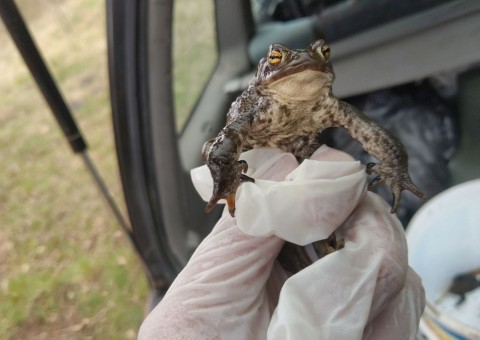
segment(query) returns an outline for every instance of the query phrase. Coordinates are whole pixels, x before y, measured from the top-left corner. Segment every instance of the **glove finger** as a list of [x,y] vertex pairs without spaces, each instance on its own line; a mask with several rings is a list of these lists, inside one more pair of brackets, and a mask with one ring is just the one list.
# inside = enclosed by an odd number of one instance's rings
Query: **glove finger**
[[419,320],[423,312],[425,305],[425,293],[419,276],[409,267],[405,285],[403,288],[366,327],[363,336],[364,339],[369,339],[373,340],[380,339],[398,339],[405,338],[408,333],[412,338],[417,334],[418,330]]
[[346,162],[355,161],[355,159],[349,154],[345,152],[332,148],[329,147],[325,145],[323,145],[317,149],[312,155],[310,158],[311,160],[328,161],[337,161],[342,162],[342,161]]
[[403,230],[397,219],[389,215],[389,206],[374,194],[369,193],[364,198],[352,217],[339,231],[345,237],[345,248],[325,257],[288,279],[283,286],[277,308],[273,315],[268,334],[268,339],[279,339],[324,338],[344,339],[361,338],[366,325],[377,317],[404,287],[408,269],[407,260],[407,250]]
[[244,232],[250,235],[257,236],[277,235],[281,238],[296,244],[305,245],[321,239],[325,239],[346,220],[366,192],[366,175],[364,166],[341,153],[327,147],[321,147],[314,154],[315,160],[307,160],[286,176],[286,180],[281,182],[264,181],[258,180],[254,183],[246,183],[241,186],[237,195],[237,210],[236,215],[239,227]]

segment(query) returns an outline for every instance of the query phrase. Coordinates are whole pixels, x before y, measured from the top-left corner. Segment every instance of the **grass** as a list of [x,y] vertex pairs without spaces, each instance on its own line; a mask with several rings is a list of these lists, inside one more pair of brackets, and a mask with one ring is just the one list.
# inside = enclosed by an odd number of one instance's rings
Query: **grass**
[[[59,129],[4,29],[0,24],[0,71],[2,75],[0,88],[0,339],[134,339],[143,316],[148,293],[148,285],[138,260],[103,201],[79,158],[72,154]],[[93,0],[53,0],[41,2],[17,1],[43,54],[60,85],[90,146],[90,153],[116,200],[123,204],[114,146],[108,94],[104,3]],[[210,1],[185,1],[179,1],[175,10],[178,19],[175,34],[175,60],[180,67],[175,67],[175,90],[179,127],[184,122],[201,86],[208,76],[214,63],[213,34]]]

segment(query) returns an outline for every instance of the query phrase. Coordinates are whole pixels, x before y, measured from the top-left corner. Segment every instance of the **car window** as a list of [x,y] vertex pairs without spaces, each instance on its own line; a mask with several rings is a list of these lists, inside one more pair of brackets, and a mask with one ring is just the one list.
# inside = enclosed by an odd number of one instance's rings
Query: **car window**
[[217,59],[216,39],[215,32],[214,4],[212,0],[181,0],[174,3],[173,48],[174,82],[174,96],[176,115],[176,123],[177,131],[180,131],[188,118],[191,111],[212,71]]

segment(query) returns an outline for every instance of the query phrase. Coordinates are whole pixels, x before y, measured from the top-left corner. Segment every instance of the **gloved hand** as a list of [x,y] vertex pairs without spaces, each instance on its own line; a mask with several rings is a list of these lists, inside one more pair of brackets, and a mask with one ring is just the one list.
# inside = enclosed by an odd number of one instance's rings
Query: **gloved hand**
[[[404,339],[415,338],[419,320],[425,304],[424,292],[419,277],[408,267],[406,243],[403,230],[396,217],[389,213],[390,207],[378,196],[366,190],[366,176],[364,167],[344,153],[322,146],[309,161],[304,161],[299,167],[293,155],[277,150],[267,149],[250,150],[242,155],[249,165],[248,175],[256,179],[256,183],[243,183],[236,194],[237,206],[236,217],[232,219],[226,210],[218,223],[196,250],[186,267],[178,276],[161,302],[147,317],[140,329],[139,339],[385,339]],[[275,260],[285,240],[304,245],[329,236],[333,231],[346,242],[344,248],[326,256],[291,277]],[[212,185],[208,170],[204,167],[192,170],[192,178],[202,196],[208,200]]]

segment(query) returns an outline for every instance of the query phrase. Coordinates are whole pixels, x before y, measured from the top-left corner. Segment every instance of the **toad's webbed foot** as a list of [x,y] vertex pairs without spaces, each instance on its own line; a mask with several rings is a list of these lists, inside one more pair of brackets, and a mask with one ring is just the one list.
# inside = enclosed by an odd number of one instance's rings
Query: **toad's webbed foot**
[[221,161],[217,162],[215,160],[208,162],[208,166],[212,175],[214,184],[213,190],[213,194],[205,209],[207,213],[211,211],[216,204],[221,199],[226,199],[230,214],[233,218],[235,209],[235,195],[238,188],[242,182],[254,182],[254,179],[244,174],[248,168],[246,161],[242,160],[230,162]]
[[402,191],[407,190],[411,192],[421,199],[426,200],[427,196],[413,183],[406,169],[401,168],[382,163],[381,164],[369,163],[366,170],[369,175],[375,172],[378,176],[369,184],[369,189],[383,183],[389,187],[393,195],[393,204],[391,209],[391,213],[395,213],[399,205],[401,194]]

